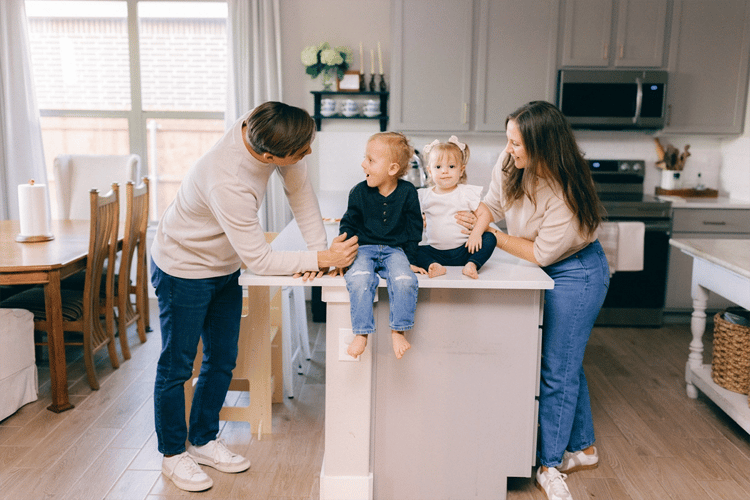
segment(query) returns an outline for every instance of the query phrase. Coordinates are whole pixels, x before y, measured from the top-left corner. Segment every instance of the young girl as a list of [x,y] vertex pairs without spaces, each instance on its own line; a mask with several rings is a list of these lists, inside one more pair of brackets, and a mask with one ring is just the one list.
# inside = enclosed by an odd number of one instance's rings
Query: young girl
[[[375,332],[373,302],[380,277],[387,280],[390,310],[390,324],[394,354],[400,359],[411,346],[404,336],[404,332],[413,328],[419,284],[415,272],[426,274],[426,270],[416,267],[417,248],[422,234],[422,218],[416,188],[410,183],[401,179],[408,167],[413,150],[404,134],[394,132],[381,132],[372,136],[368,141],[362,165],[366,178],[350,191],[347,210],[340,222],[340,233],[358,237],[359,248],[356,258],[344,275],[350,298],[352,328],[355,338],[346,351],[355,359],[365,351],[368,335]],[[344,273],[344,268],[333,269],[333,275]]]
[[426,228],[425,237],[418,249],[417,265],[427,270],[430,278],[446,274],[446,266],[463,266],[463,274],[474,279],[478,278],[478,270],[491,256],[497,241],[493,233],[485,232],[491,222],[489,213],[475,223],[469,235],[465,234],[463,227],[456,223],[455,214],[460,211],[474,211],[480,205],[482,186],[466,185],[465,168],[470,156],[469,148],[466,144],[459,142],[456,136],[451,136],[447,143],[442,143],[436,140],[424,148],[428,168],[433,186],[418,190],[421,209],[425,216]]

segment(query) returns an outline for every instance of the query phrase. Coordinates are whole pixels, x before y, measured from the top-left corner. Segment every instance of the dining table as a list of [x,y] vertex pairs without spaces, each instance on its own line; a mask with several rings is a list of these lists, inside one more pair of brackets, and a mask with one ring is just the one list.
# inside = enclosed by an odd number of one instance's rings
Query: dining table
[[46,315],[51,325],[48,334],[49,362],[52,403],[48,406],[48,410],[58,413],[74,408],[69,399],[66,360],[63,332],[63,320],[61,298],[61,280],[86,268],[90,230],[90,220],[51,220],[53,239],[45,241],[23,242],[15,240],[20,232],[20,222],[16,220],[2,220],[0,224],[0,285],[40,284],[44,287]]

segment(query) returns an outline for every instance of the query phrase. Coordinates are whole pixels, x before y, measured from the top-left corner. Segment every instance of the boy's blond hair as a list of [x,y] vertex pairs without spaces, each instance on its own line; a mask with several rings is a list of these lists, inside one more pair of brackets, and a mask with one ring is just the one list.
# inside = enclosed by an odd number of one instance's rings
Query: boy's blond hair
[[399,132],[381,132],[373,135],[369,138],[368,142],[375,140],[382,140],[388,147],[390,154],[390,162],[398,163],[399,167],[396,177],[400,178],[405,175],[409,167],[410,160],[414,154],[414,150],[406,136]]

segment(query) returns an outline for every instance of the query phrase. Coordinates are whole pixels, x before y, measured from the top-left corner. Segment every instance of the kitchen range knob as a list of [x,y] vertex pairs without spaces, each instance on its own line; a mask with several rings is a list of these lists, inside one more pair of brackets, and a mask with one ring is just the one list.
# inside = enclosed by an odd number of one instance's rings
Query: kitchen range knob
[[630,164],[626,162],[622,162],[619,166],[619,171],[621,172],[625,172],[630,171]]
[[643,171],[643,164],[639,162],[635,162],[634,164],[633,162],[632,170],[635,172],[639,172]]

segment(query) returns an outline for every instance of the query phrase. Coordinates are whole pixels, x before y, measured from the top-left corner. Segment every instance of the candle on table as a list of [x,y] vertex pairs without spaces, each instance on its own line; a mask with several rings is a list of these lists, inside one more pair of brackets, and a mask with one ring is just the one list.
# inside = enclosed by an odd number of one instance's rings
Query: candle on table
[[364,67],[363,50],[363,46],[362,42],[359,43],[360,61],[361,68],[360,73],[363,74],[364,74]]
[[373,74],[375,73],[374,64],[374,50],[372,49],[370,50],[371,54],[371,74]]
[[382,75],[383,75],[382,55],[381,50],[381,46],[379,40],[378,42],[378,50],[379,70],[379,74]]

